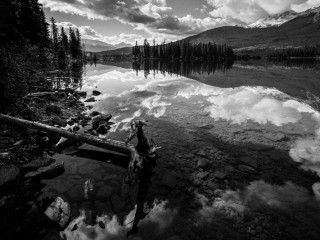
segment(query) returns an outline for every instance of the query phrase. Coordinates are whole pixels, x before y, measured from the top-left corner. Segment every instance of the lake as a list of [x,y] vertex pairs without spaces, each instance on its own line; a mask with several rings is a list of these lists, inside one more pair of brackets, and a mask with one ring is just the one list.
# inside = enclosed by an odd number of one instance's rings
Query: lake
[[[86,65],[81,90],[91,93],[95,89],[103,93],[92,103],[85,103],[89,110],[112,114],[114,124],[106,137],[123,141],[127,137],[132,119],[147,119],[150,124],[145,127],[145,134],[161,147],[158,151],[160,155],[147,196],[150,212],[140,223],[139,232],[134,239],[288,239],[319,239],[320,206],[317,200],[320,196],[320,98],[320,71],[317,66],[285,65],[248,61],[223,65],[211,63],[184,63],[180,62],[136,64],[128,62],[90,65]],[[124,239],[133,217],[136,198],[137,186],[131,187],[126,196],[122,181],[126,173],[126,157],[85,145],[81,147],[80,152],[72,156],[58,154],[54,157],[65,162],[65,173],[54,179],[45,180],[44,196],[62,196],[70,202],[75,219],[63,233],[69,239]],[[83,214],[77,218],[80,210],[88,207],[96,209],[99,219],[107,226],[104,230],[99,225],[89,226],[85,224]],[[95,194],[91,202],[84,198],[84,181],[93,178]],[[79,228],[71,232],[76,222]],[[104,158],[106,163],[94,159]]]

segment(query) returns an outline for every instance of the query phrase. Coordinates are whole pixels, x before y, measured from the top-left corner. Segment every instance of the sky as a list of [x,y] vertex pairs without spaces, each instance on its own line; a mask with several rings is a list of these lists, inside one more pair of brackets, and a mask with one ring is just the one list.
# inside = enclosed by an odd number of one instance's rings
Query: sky
[[43,5],[48,21],[52,17],[54,17],[59,26],[70,27],[78,27],[83,39],[98,40],[112,45],[122,43],[135,44],[136,40],[140,45],[146,37],[150,42],[155,38],[158,43],[178,40],[216,27],[237,25],[246,26],[262,18],[282,13],[286,11],[292,10],[300,12],[320,5],[320,0],[38,0]]

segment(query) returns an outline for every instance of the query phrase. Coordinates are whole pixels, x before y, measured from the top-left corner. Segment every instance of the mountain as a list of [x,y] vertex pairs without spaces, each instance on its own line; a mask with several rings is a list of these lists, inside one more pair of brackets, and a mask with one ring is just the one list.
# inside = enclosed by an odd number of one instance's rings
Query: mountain
[[212,29],[184,39],[193,43],[201,43],[214,42],[218,44],[222,44],[226,43],[232,46],[237,50],[246,49],[254,49],[277,48],[287,46],[292,46],[294,47],[310,45],[315,45],[320,43],[320,16],[319,18],[320,6],[295,15],[293,12],[285,14],[282,17],[286,15],[288,20],[292,14],[296,16],[278,26],[266,27],[255,27],[247,28],[236,26],[229,26]]
[[112,45],[98,40],[86,39],[82,39],[82,43],[84,43],[87,52],[99,52],[103,51],[114,50],[120,48],[127,47],[131,47],[131,45],[122,42],[118,44]]
[[129,47],[125,47],[112,50],[110,50],[98,52],[95,54],[102,55],[116,55],[123,54],[127,55],[132,53],[132,48],[131,46]]
[[298,12],[297,14],[296,12],[291,10],[292,11],[287,11],[281,14],[273,15],[275,16],[270,16],[267,18],[260,19],[254,23],[251,24],[247,27],[252,28],[263,28],[275,26],[279,26],[286,22],[287,22],[293,19],[297,16]]

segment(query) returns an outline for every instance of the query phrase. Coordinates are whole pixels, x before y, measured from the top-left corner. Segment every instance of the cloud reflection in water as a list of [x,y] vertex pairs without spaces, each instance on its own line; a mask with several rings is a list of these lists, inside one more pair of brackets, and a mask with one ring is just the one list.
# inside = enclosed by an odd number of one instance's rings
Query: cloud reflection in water
[[[145,79],[142,74],[137,76],[134,71],[118,68],[119,69],[101,73],[87,77],[93,81],[88,83],[91,87],[94,82],[103,93],[96,105],[98,111],[113,111],[120,115],[117,120],[117,124],[113,128],[114,132],[123,123],[121,130],[126,130],[128,124],[133,118],[138,117],[152,116],[156,118],[160,117],[166,114],[168,107],[177,108],[184,107],[179,105],[183,99],[189,104],[192,109],[196,103],[197,108],[209,113],[210,117],[216,120],[222,119],[229,121],[234,124],[241,124],[245,123],[249,120],[263,125],[269,123],[279,127],[280,128],[288,124],[294,124],[301,126],[307,130],[309,129],[307,122],[313,122],[319,130],[312,136],[308,136],[298,139],[293,145],[290,151],[290,155],[294,161],[301,162],[304,169],[309,169],[316,172],[320,175],[320,157],[318,153],[320,152],[320,114],[314,110],[308,105],[293,98],[275,89],[260,87],[248,87],[244,86],[235,88],[222,88],[206,85],[202,83],[182,77],[158,74],[151,78]],[[187,115],[189,110],[194,111],[190,108],[185,114]]]

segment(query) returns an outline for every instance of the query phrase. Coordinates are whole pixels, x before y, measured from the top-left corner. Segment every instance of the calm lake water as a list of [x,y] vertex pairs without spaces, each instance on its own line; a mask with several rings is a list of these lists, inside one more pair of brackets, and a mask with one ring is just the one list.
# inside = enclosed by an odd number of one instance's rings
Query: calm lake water
[[[148,119],[151,124],[146,127],[146,134],[162,147],[159,151],[161,155],[149,193],[151,201],[156,199],[150,214],[141,224],[141,231],[135,239],[213,239],[219,236],[223,239],[265,239],[279,237],[280,232],[289,236],[300,236],[311,231],[309,239],[319,236],[318,228],[320,207],[315,193],[319,192],[320,160],[320,114],[317,110],[320,105],[320,70],[315,68],[247,62],[223,66],[208,63],[204,65],[175,63],[138,66],[130,63],[87,65],[81,89],[90,93],[94,90],[102,92],[92,104],[92,110],[112,114],[115,123],[107,137],[124,141],[128,133],[130,121],[136,118]],[[132,220],[136,194],[132,193],[123,198],[122,180],[125,175],[126,158],[86,146],[75,156],[56,155],[56,159],[65,161],[65,173],[57,178],[44,181],[47,185],[43,193],[49,196],[61,195],[71,203],[74,217],[89,205],[97,210],[99,216],[108,226],[102,230],[98,225],[91,227],[84,224],[80,216],[64,232],[68,239],[123,239],[130,225],[122,225]],[[84,197],[84,181],[94,179],[96,194],[90,203]],[[70,231],[76,222],[82,226],[77,231]],[[199,161],[208,162],[208,167],[199,168]],[[103,157],[107,163],[91,160]],[[301,204],[307,209],[303,212],[297,210]],[[294,217],[290,209],[294,208],[298,217]],[[257,205],[251,204],[255,193]],[[251,216],[245,220],[249,211]],[[221,189],[219,195],[215,189]],[[294,233],[291,228],[298,228]],[[262,227],[261,223],[270,225]],[[266,213],[260,213],[267,208]],[[213,219],[219,215],[219,220]],[[250,235],[251,230],[256,232]]]

